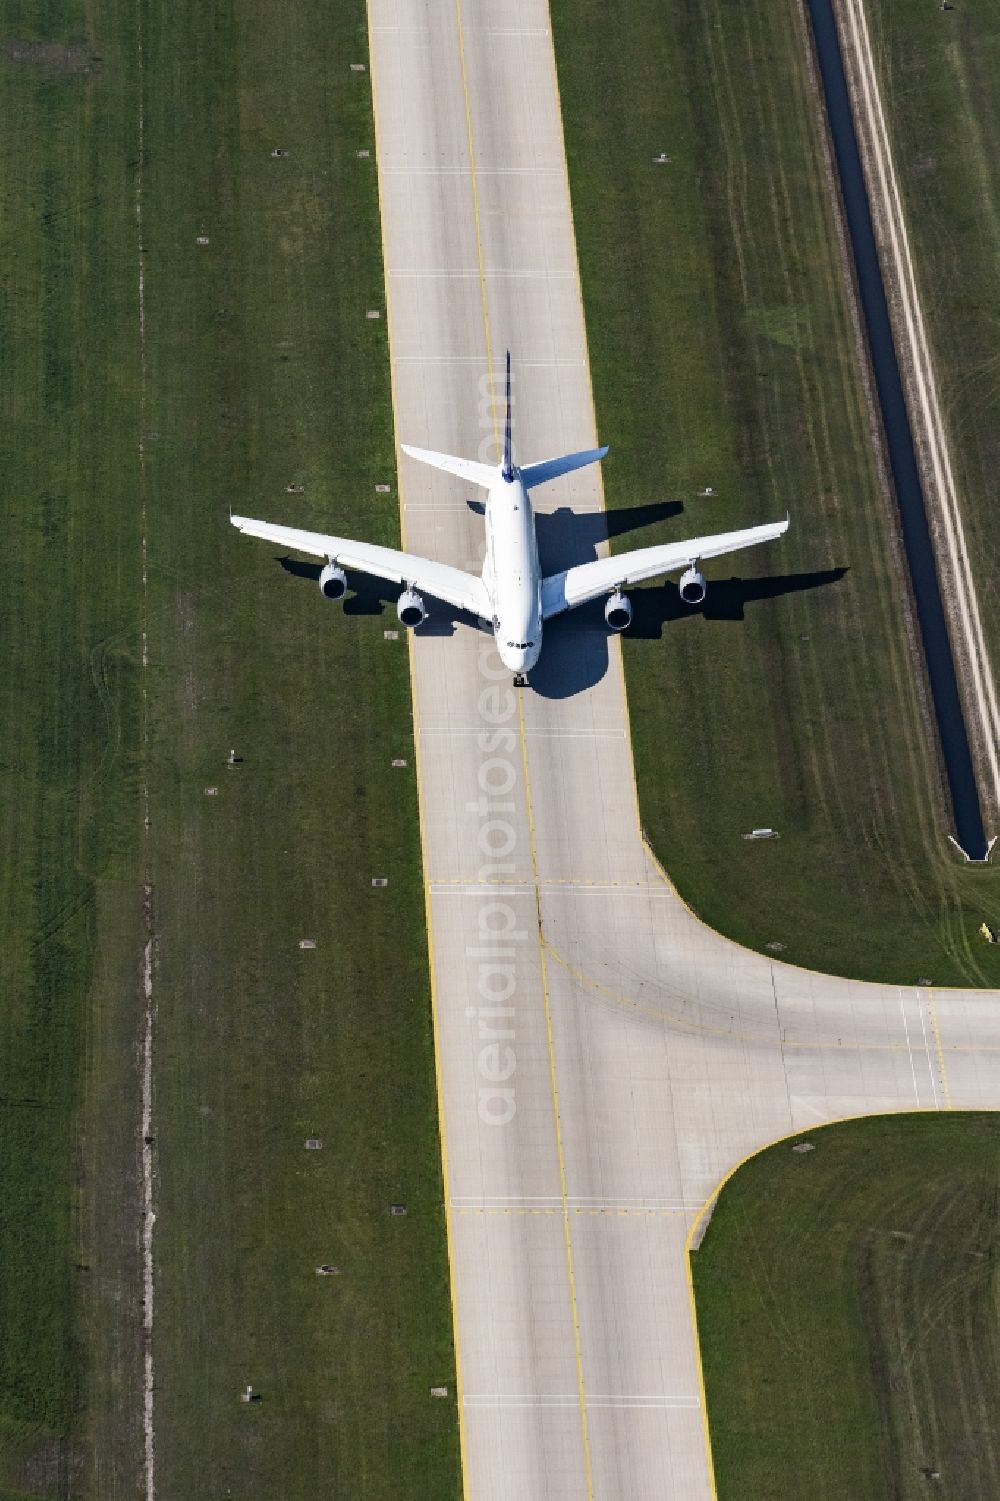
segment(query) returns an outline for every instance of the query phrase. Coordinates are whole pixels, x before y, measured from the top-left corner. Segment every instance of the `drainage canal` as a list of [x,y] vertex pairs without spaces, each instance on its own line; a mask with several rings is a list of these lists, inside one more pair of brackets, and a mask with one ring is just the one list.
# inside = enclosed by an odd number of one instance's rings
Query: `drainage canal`
[[831,0],[806,0],[813,30],[873,368],[940,741],[954,816],[957,843],[972,860],[987,856],[984,827],[950,639],[948,634],[923,494],[894,342]]

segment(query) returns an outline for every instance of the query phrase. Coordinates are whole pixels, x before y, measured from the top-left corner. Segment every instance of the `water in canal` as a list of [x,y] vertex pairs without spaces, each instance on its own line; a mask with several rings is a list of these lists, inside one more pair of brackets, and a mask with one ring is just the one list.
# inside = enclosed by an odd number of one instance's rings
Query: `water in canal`
[[987,851],[981,810],[951,644],[949,640],[923,494],[894,342],[831,0],[805,0],[811,18],[869,346],[921,634],[958,843],[971,859],[984,859]]

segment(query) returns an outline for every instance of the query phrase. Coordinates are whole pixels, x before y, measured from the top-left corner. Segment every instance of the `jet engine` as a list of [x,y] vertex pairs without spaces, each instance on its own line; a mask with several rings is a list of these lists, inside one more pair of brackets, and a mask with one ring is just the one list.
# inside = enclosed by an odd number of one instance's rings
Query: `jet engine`
[[684,572],[679,581],[679,593],[685,603],[693,606],[702,603],[707,593],[707,585],[704,575],[692,565]]
[[426,610],[421,596],[411,588],[407,588],[399,597],[397,604],[397,612],[401,623],[409,628],[416,628],[422,623],[426,616]]
[[347,578],[344,570],[331,561],[321,571],[319,578],[319,587],[325,598],[335,601],[343,598],[347,589]]
[[629,598],[618,589],[608,599],[605,606],[605,619],[608,626],[615,631],[624,631],[631,622],[632,614],[632,607]]

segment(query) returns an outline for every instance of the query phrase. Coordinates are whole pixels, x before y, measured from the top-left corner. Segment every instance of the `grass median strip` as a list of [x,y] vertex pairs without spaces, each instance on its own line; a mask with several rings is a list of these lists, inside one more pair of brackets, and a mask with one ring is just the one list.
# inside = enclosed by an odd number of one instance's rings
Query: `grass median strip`
[[[651,841],[684,896],[714,928],[802,965],[861,977],[954,984],[1000,984],[1000,956],[976,935],[1000,910],[997,873],[963,866],[950,848],[937,759],[892,507],[881,485],[837,230],[804,18],[795,0],[730,7],[708,0],[676,9],[641,0],[624,15],[587,0],[553,0],[552,14],[599,428],[613,450],[603,469],[610,508],[663,500],[679,503],[684,514],[615,541],[620,548],[792,514],[793,528],[780,545],[712,569],[705,607],[691,612],[679,602],[675,583],[637,590],[625,661],[642,816]],[[773,841],[743,838],[760,826],[778,831]]]
[[[385,323],[364,316],[383,302],[375,170],[371,111],[364,6],[158,7],[103,0],[95,7],[24,5],[0,45],[0,93],[18,140],[1,165],[4,362],[5,575],[0,618],[7,659],[0,695],[0,1328],[0,1496],[134,1497],[143,1468],[140,1100],[145,882],[156,947],[154,1077],[156,1482],[161,1497],[313,1497],[326,1486],[359,1497],[459,1495],[455,1402],[431,1400],[432,1385],[455,1390],[416,810],[413,756],[405,641],[385,639],[387,595],[369,588],[337,610],[321,600],[312,568],[238,538],[226,506],[390,542],[398,536],[391,421]],[[144,254],[144,385],[138,309],[140,233]],[[142,783],[149,787],[150,836],[144,841]],[[149,587],[143,587],[143,494]]]
[[[258,4],[211,12],[190,0],[162,13],[148,6],[146,204],[150,534],[152,807],[158,945],[156,1106],[159,1169],[157,1393],[161,1492],[174,1498],[233,1495],[314,1499],[318,1488],[368,1497],[459,1494],[455,1403],[430,1400],[431,1385],[455,1388],[414,776],[391,760],[413,761],[406,640],[385,640],[392,590],[367,585],[341,609],[321,599],[317,567],[236,535],[226,510],[396,543],[397,501],[377,488],[394,475],[385,321],[365,316],[384,304],[375,168],[369,74],[364,5]],[[261,1400],[240,1403],[248,1384]]]
[[692,1261],[719,1501],[783,1501],[792,1494],[841,1501],[996,1495],[1000,1459],[991,1415],[998,1401],[996,1196],[1000,1156],[1000,1123],[993,1112],[870,1118],[827,1127],[771,1147],[742,1167],[724,1188],[702,1244]]
[[[108,7],[103,45],[87,36],[83,8],[71,3],[59,10],[30,1],[8,18],[0,52],[0,101],[15,138],[0,164],[0,263],[5,290],[0,325],[3,353],[3,584],[0,607],[4,660],[0,698],[0,1493],[14,1497],[83,1494],[95,1479],[86,1414],[98,1353],[87,1332],[98,1310],[126,1294],[116,1316],[127,1340],[137,1330],[127,1293],[133,1268],[130,1246],[104,1238],[92,1192],[95,1151],[120,1138],[126,1153],[117,1159],[119,1214],[134,1186],[134,1126],[119,1100],[134,1084],[132,1017],[141,927],[138,856],[141,831],[136,772],[138,601],[135,422],[137,396],[127,150],[131,96],[115,9]],[[98,1129],[91,1106],[102,1085],[93,1020],[99,1015],[102,1038],[118,1055],[115,1095]],[[131,1379],[109,1343],[99,1352],[109,1379]]]

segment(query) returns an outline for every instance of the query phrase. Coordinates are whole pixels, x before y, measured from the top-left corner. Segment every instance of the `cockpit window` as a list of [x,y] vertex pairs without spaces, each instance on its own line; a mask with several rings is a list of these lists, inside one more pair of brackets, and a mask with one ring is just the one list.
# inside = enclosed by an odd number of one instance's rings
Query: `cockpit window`
[[525,642],[519,643],[508,640],[507,644],[509,648],[524,650],[530,649],[534,647],[534,642]]

